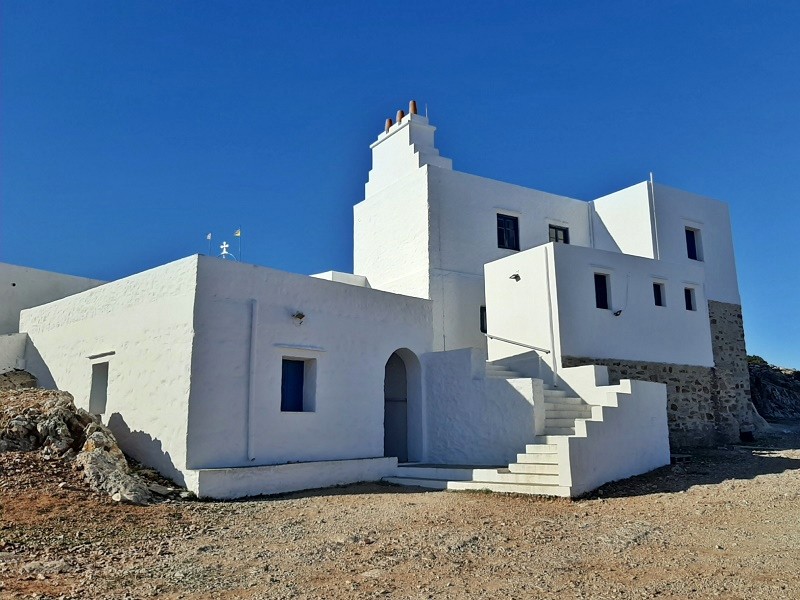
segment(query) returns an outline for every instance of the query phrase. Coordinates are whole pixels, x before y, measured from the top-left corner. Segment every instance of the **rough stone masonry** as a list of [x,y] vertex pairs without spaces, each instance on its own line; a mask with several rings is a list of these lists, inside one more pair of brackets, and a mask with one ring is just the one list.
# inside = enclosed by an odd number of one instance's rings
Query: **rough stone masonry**
[[591,364],[608,366],[610,384],[616,384],[622,379],[637,379],[667,384],[667,403],[670,443],[673,448],[692,446],[712,446],[717,444],[739,441],[741,434],[754,431],[754,421],[760,418],[755,413],[750,400],[749,378],[741,306],[737,304],[708,301],[714,367],[706,367],[601,358],[575,357],[566,356],[562,358],[562,367],[568,367]]

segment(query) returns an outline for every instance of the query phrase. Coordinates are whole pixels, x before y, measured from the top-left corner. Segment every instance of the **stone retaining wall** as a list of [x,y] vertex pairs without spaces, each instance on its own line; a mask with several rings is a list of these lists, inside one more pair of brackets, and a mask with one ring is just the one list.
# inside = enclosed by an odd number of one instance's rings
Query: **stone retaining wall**
[[739,305],[709,301],[709,315],[715,368],[602,358],[562,356],[562,367],[568,367],[591,364],[608,366],[610,384],[616,384],[621,379],[635,379],[665,383],[667,387],[668,420],[671,446],[675,448],[686,446],[710,446],[721,443],[739,441],[741,432],[753,432],[753,420],[741,309]]

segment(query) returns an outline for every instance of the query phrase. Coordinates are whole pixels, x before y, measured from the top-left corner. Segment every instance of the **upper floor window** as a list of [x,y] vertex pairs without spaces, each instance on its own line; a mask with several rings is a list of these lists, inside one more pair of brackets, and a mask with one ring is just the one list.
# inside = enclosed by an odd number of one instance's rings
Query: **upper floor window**
[[553,225],[549,225],[549,242],[555,242],[569,244],[569,228],[563,227]]
[[685,307],[687,311],[696,311],[697,307],[695,294],[695,290],[692,288],[685,288],[684,291],[685,303]]
[[483,334],[488,333],[486,307],[481,305],[480,310],[480,330]]
[[701,234],[700,230],[694,228],[686,227],[685,230],[687,253],[688,258],[694,260],[701,261],[703,260],[702,251]]
[[610,276],[602,273],[595,273],[594,278],[596,301],[596,307],[602,309],[610,309],[610,286],[609,284]]
[[518,217],[497,213],[497,227],[498,247],[506,249],[516,250],[520,250],[519,239],[519,226]]
[[667,305],[666,304],[665,286],[663,283],[653,282],[653,288],[654,300],[655,306],[663,307]]

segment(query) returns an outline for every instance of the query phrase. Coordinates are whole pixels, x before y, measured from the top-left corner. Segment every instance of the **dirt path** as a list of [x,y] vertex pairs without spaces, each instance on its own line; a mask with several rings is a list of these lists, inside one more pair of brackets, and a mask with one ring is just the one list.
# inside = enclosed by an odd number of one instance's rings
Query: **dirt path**
[[86,599],[161,598],[321,598],[663,598],[786,599],[800,596],[800,426],[784,422],[773,437],[749,446],[693,452],[679,463],[642,477],[605,486],[590,498],[574,501],[478,493],[428,492],[371,484],[244,502],[170,502],[147,507],[122,506],[88,491],[78,477],[58,463],[43,461],[36,454],[0,454],[0,598]]

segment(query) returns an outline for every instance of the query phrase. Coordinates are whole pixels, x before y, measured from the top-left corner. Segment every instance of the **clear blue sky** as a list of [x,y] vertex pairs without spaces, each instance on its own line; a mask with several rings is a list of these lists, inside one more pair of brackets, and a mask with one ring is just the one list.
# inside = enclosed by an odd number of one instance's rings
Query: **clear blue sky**
[[800,3],[794,1],[524,2],[350,2],[70,1],[5,0],[2,4],[0,128],[0,261],[110,280],[206,249],[205,233],[214,232],[215,244],[242,226],[246,261],[302,273],[352,269],[352,205],[361,200],[370,164],[369,147],[385,121],[412,98],[428,106],[440,149],[459,170],[587,200],[646,179],[652,169],[658,181],[730,203],[749,351],[777,364],[800,366]]

